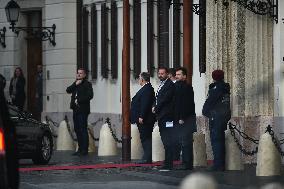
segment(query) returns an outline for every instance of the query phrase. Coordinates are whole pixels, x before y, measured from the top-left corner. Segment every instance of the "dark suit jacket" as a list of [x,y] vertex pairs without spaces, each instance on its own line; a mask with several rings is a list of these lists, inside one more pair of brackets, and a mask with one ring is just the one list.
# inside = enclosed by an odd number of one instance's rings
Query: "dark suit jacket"
[[174,117],[173,109],[174,101],[174,97],[175,87],[173,82],[169,79],[167,79],[165,83],[156,95],[156,98],[157,103],[156,105],[156,101],[154,105],[157,119],[160,120],[173,121]]
[[137,123],[138,125],[138,119],[141,118],[143,119],[144,124],[154,124],[155,120],[155,116],[152,112],[152,104],[154,103],[155,99],[155,95],[154,90],[151,84],[149,83],[147,83],[140,89],[132,99],[131,104],[131,118],[130,116],[131,122],[132,124]]
[[[89,114],[90,112],[90,101],[93,97],[93,91],[92,84],[86,80],[83,80],[82,83],[76,86],[76,82],[74,82],[71,86],[67,87],[66,92],[70,94],[71,93],[72,95],[71,97],[70,108],[74,110],[72,111],[75,113],[84,113]],[[77,98],[78,105],[76,105],[75,101]],[[77,92],[77,96],[76,98],[76,94]]]
[[174,108],[175,118],[176,121],[180,120],[184,120],[190,116],[196,115],[195,114],[195,109],[194,94],[193,87],[190,85],[185,82],[187,81],[177,81],[175,84],[175,98],[174,102],[175,102]]

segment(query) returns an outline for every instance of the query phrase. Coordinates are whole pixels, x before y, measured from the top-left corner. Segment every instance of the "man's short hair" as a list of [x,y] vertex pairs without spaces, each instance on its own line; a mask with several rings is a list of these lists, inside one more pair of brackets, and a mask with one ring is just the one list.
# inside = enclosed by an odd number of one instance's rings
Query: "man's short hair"
[[146,72],[142,72],[141,74],[140,72],[140,76],[144,81],[149,82],[150,82],[150,74]]
[[167,74],[168,72],[169,74],[169,69],[168,68],[164,66],[160,66],[158,69],[158,71],[161,70],[165,70]]
[[176,75],[176,69],[174,68],[169,68],[169,74],[171,74],[174,78]]
[[78,68],[77,71],[81,70],[84,71],[85,74],[87,74],[87,73],[86,69],[81,67],[82,68]]
[[182,71],[182,74],[186,76],[187,76],[187,72],[186,68],[182,67],[179,68],[178,69],[177,67],[176,72],[178,71]]

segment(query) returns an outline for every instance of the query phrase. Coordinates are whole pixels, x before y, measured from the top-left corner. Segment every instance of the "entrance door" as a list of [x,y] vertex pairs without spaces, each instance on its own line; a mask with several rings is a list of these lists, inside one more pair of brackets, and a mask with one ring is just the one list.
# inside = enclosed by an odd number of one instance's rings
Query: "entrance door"
[[[28,35],[27,38],[27,107],[28,111],[32,113],[36,119],[40,120],[41,112],[38,112],[36,107],[37,107],[35,95],[36,93],[36,83],[37,69],[37,65],[42,65],[42,40]],[[41,27],[42,25],[42,16],[41,11],[30,11],[26,13],[27,15],[27,20],[28,26],[37,27]]]

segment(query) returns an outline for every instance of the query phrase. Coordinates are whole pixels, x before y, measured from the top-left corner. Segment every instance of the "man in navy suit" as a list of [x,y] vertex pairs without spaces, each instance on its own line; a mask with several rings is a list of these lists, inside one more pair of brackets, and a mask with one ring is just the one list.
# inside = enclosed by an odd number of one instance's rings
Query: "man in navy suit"
[[158,119],[158,124],[160,131],[161,138],[165,149],[165,159],[164,164],[161,170],[162,171],[167,171],[172,169],[173,168],[174,142],[174,135],[173,137],[174,132],[173,128],[174,124],[173,125],[174,115],[173,111],[174,105],[174,98],[175,88],[174,84],[168,77],[168,69],[164,67],[160,67],[158,71],[158,76],[161,82],[156,93],[156,101],[152,110],[153,113],[156,113],[157,121]]
[[155,121],[155,116],[151,111],[153,103],[154,103],[155,99],[155,95],[154,90],[150,82],[150,74],[145,72],[142,72],[139,76],[139,83],[142,87],[141,88],[132,99],[131,106],[131,123],[133,124],[137,124],[144,153],[142,160],[142,161],[138,163],[152,163],[152,133]]

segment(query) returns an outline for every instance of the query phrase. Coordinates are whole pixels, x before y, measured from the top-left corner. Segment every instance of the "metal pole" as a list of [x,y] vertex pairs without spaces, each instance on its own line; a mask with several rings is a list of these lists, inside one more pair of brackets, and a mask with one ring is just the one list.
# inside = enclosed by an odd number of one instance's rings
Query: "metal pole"
[[130,120],[129,122],[130,114],[130,9],[129,0],[123,0],[123,45],[122,66],[122,115],[123,119],[122,126],[122,160],[125,161],[129,161],[131,157],[130,155],[131,153],[131,139]]
[[193,19],[192,4],[193,6],[192,0],[184,0],[183,3],[183,65],[187,70],[188,73],[187,82],[192,85],[193,65],[193,54],[192,56],[193,50],[193,41],[192,37],[193,31]]

